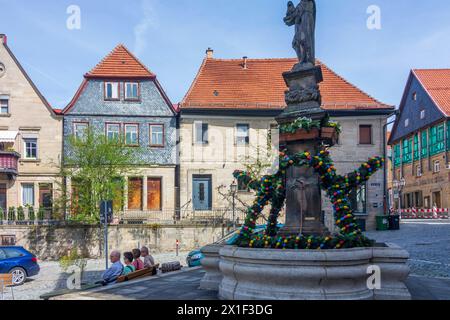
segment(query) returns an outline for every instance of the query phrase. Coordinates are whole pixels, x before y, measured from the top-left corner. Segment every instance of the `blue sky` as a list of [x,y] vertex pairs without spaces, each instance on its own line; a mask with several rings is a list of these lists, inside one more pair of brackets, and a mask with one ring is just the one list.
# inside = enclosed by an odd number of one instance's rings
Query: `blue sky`
[[[82,80],[82,76],[93,67],[119,43],[124,43],[156,74],[173,102],[179,102],[187,91],[198,70],[207,47],[213,47],[217,58],[239,58],[246,55],[252,58],[262,58],[291,57],[295,56],[291,43],[294,30],[284,25],[282,19],[286,11],[287,0],[110,0],[42,0],[38,1],[20,0],[0,0],[0,33],[6,33],[9,38],[9,45],[37,85],[55,108],[62,108],[69,102]],[[410,68],[450,68],[450,2],[446,0],[421,1],[413,0],[317,0],[318,11],[317,34],[317,56],[339,74],[376,98],[386,103],[398,106]],[[66,29],[67,8],[71,5],[78,5],[81,10],[81,30]],[[366,25],[368,7],[374,4],[381,8],[381,30],[369,30]]]

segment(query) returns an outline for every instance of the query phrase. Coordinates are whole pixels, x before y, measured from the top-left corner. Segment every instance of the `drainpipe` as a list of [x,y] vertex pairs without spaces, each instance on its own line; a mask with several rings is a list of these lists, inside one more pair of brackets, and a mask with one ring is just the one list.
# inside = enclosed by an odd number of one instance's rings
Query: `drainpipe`
[[383,167],[384,176],[383,191],[383,201],[384,213],[385,215],[387,211],[388,197],[387,190],[388,170],[387,147],[387,143],[386,139],[387,135],[387,127],[395,122],[399,114],[399,110],[396,110],[394,113],[390,114],[388,118],[393,117],[391,116],[395,116],[397,117],[393,120],[383,125],[383,150],[384,154],[383,156],[385,160],[385,164]]

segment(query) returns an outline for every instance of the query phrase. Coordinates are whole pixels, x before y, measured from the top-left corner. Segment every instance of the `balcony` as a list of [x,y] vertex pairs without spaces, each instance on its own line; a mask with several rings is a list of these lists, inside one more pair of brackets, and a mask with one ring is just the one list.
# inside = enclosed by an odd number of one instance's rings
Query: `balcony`
[[0,173],[5,174],[6,174],[12,178],[18,175],[18,161],[20,157],[20,154],[14,151],[0,151]]

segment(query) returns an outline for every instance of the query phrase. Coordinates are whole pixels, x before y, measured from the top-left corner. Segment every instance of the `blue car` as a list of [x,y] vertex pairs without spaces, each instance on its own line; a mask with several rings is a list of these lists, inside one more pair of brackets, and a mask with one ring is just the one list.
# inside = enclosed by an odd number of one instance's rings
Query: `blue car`
[[38,275],[40,268],[38,264],[36,256],[28,251],[22,247],[14,246],[0,246],[0,274],[13,274],[13,282],[15,286],[21,285],[25,282],[28,277],[32,277]]
[[[186,261],[189,267],[194,267],[201,266],[201,260],[205,257],[199,248],[190,252],[187,257]],[[239,233],[240,229],[238,229],[231,232],[223,238],[213,244],[226,245],[234,245],[239,237]],[[258,225],[253,232],[255,234],[263,234],[266,229],[266,225]],[[280,228],[284,226],[281,224],[276,227]]]

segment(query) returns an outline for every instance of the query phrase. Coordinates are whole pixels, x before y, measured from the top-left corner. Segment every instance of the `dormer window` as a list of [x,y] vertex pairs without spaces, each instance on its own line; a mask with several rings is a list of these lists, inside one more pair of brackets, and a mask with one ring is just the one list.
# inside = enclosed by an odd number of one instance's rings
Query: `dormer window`
[[105,93],[105,100],[119,100],[119,83],[117,82],[105,82],[105,89],[104,87]]
[[426,113],[426,111],[425,110],[421,110],[420,115],[420,119],[423,119],[421,120],[425,119]]
[[415,91],[412,95],[412,100],[417,101],[417,94]]
[[407,119],[405,119],[404,126],[405,124],[405,128],[409,126],[409,118]]
[[128,100],[138,100],[140,99],[139,94],[139,83],[129,82],[127,83],[125,83],[125,99]]

